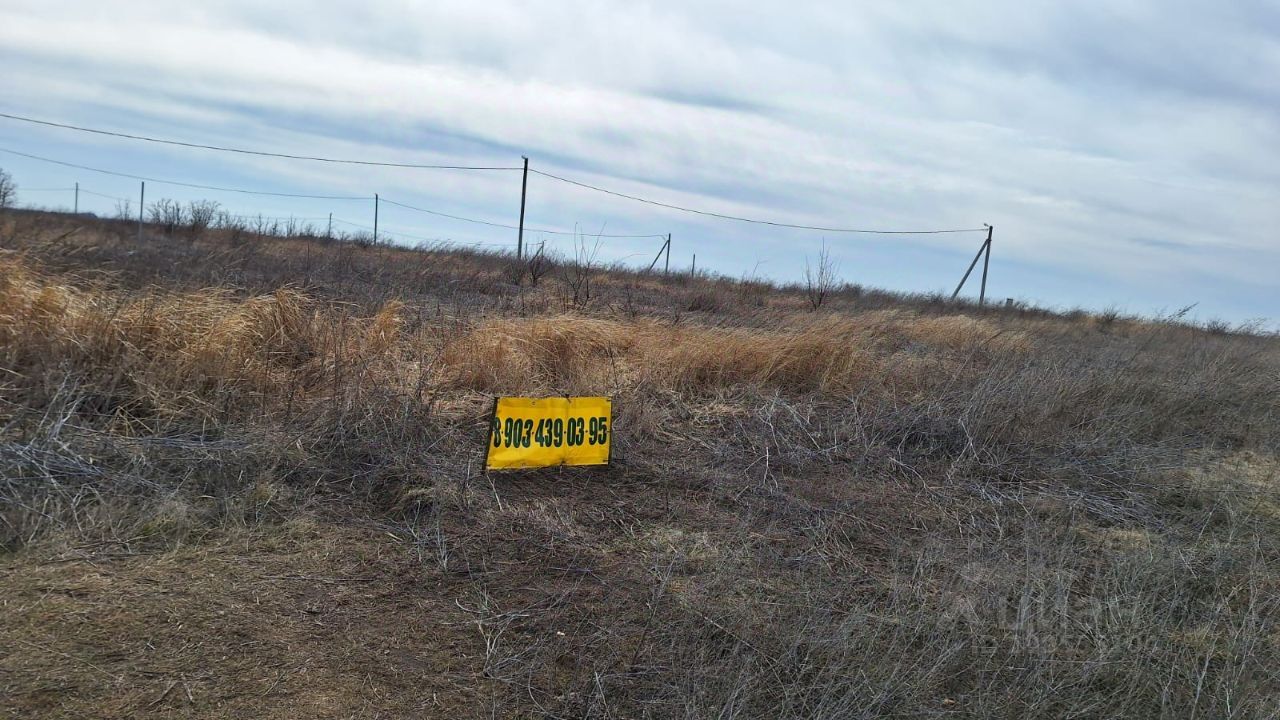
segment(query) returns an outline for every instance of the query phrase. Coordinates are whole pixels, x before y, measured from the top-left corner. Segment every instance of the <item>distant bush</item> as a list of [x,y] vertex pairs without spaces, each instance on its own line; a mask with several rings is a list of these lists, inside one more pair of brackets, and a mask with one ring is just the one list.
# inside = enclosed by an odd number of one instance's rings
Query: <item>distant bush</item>
[[211,227],[219,216],[220,204],[214,201],[203,200],[190,202],[186,212],[186,218],[189,228],[193,234],[199,234]]
[[162,232],[167,236],[172,236],[176,230],[186,224],[186,213],[180,203],[171,199],[163,198],[152,203],[148,210],[148,219],[151,224],[159,226]]
[[16,200],[17,190],[17,186],[11,175],[0,167],[0,210],[6,209],[12,205]]
[[1212,334],[1219,335],[1225,335],[1232,332],[1232,325],[1227,321],[1215,318],[1205,321],[1203,326],[1206,331]]
[[1096,316],[1096,323],[1103,329],[1110,329],[1120,317],[1120,310],[1114,306],[1109,306]]

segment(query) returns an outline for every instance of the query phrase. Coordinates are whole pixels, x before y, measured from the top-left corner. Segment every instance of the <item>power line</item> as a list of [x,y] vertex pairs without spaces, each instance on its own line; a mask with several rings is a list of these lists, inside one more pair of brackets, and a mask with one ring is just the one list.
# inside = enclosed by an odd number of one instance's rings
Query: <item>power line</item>
[[285,216],[274,216],[235,214],[226,213],[223,217],[246,220],[296,221],[315,221],[326,220],[328,216],[297,216],[293,215]]
[[[337,196],[282,193],[212,186],[146,177],[85,166],[12,150],[0,147],[0,151],[35,160],[109,175],[156,183],[174,185],[184,187],[254,195],[262,195],[280,197],[353,201],[368,201],[369,197],[359,196]],[[517,229],[516,226],[454,215],[394,201],[383,197],[380,201],[414,211],[460,221],[507,229]],[[527,229],[531,232],[565,236],[585,235],[589,237],[616,238],[637,238],[652,239],[666,236],[655,234],[635,235],[578,233],[545,229]],[[81,188],[82,192],[108,199],[119,201],[127,201],[128,199],[104,194]],[[71,191],[75,188],[49,188],[41,190],[58,191]]]
[[396,206],[418,212],[451,219],[494,227],[509,229],[517,229],[516,226],[470,218],[453,215],[414,206],[388,199],[384,197],[380,201]]
[[[445,240],[438,237],[432,238],[391,230],[380,229],[380,234],[385,234],[427,242],[441,244],[475,247],[483,246],[490,247],[509,247],[511,243],[468,242],[462,242],[451,240]],[[340,218],[334,217],[335,222],[369,231],[373,230],[370,226],[352,222]]]
[[39,188],[19,187],[18,190],[22,192],[69,192],[74,191],[74,188]]
[[530,168],[530,172],[565,183],[594,191],[651,205],[693,214],[747,223],[771,226],[775,227],[839,233],[902,235],[912,235],[981,232],[985,232],[987,228],[946,229],[934,230],[881,230],[823,227],[785,223],[730,215],[680,206],[630,195],[562,177],[550,173]]
[[1,152],[67,167],[148,182],[198,189],[253,195],[295,198],[349,201],[370,201],[369,197],[357,196],[310,195],[260,191],[204,185],[160,179],[105,170],[61,161],[0,147]]
[[299,155],[204,144],[185,142],[59,123],[6,113],[0,113],[0,118],[101,135],[168,145],[249,155],[340,164],[385,167],[423,169],[494,171],[514,171],[522,169],[516,167],[447,165],[381,162]]
[[[787,223],[732,215],[676,205],[616,191],[531,168],[500,166],[471,166],[381,162],[299,155],[178,141],[54,122],[8,113],[0,112],[0,118],[101,135],[182,147],[228,152],[249,155],[331,163],[386,167],[425,169],[513,171],[525,170],[567,184],[649,205],[707,217],[774,227],[836,233],[898,235],[918,235],[983,232],[985,228],[939,229],[935,230],[888,230],[830,227]],[[248,191],[157,180],[162,183],[213,190],[288,197],[305,197],[317,199],[352,200],[365,199],[329,196],[310,196]],[[515,226],[458,217],[419,208],[404,206],[409,209],[454,219],[510,229],[519,229]],[[103,171],[4,150],[6,152],[74,167],[143,180],[147,178]],[[660,235],[600,235],[596,237],[637,238],[654,238]],[[543,230],[534,232],[561,235],[578,235],[570,232]]]
[[105,194],[81,187],[79,192],[106,199],[120,201],[129,201],[129,199]]
[[[456,220],[506,229],[517,230],[518,226],[463,217],[417,207],[398,202],[382,197],[380,201],[396,206],[415,211]],[[581,235],[589,237],[642,239],[665,238],[666,234],[596,234],[584,232],[575,232],[530,228],[525,228],[526,232],[566,236],[576,236]]]

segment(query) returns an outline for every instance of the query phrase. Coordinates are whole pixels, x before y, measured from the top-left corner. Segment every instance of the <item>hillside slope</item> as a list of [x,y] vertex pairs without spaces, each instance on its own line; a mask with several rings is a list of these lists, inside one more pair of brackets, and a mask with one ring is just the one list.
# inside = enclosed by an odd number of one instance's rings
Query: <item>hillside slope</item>
[[[536,283],[509,257],[183,230],[136,239],[131,225],[54,215],[0,215],[0,681],[0,715],[61,717],[218,716],[289,717],[1273,717],[1280,712],[1280,484],[1280,341],[1126,318],[997,311],[846,287],[815,312],[799,290],[722,279],[655,276],[562,263]],[[616,447],[610,468],[485,474],[482,447],[493,394],[607,394],[614,398]]]

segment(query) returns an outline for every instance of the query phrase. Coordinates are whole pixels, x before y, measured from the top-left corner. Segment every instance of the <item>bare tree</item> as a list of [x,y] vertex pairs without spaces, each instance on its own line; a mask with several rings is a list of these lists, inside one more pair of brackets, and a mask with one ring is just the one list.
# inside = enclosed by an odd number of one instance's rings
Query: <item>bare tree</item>
[[806,256],[805,279],[805,294],[813,310],[820,308],[825,301],[838,287],[837,273],[838,265],[830,256],[829,251],[824,241],[817,259],[816,267],[812,266]]
[[131,207],[131,201],[127,199],[120,199],[116,201],[115,210],[115,218],[121,220],[128,220],[135,219]]
[[16,201],[17,186],[8,172],[0,168],[0,211],[9,207]]

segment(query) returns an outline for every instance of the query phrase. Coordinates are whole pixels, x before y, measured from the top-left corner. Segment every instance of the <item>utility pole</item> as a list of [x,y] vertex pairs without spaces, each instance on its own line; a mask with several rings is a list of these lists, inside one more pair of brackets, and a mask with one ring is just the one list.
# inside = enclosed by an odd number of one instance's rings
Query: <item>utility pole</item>
[[78,180],[75,184],[75,192],[73,210],[73,214],[78,214],[79,183],[78,184]]
[[522,186],[517,247],[517,260],[522,258],[524,224],[526,203],[528,168],[529,161],[527,156],[523,156],[523,167]]
[[982,297],[980,304],[984,300],[985,292],[985,282],[989,260],[989,253],[993,229],[993,226],[987,224],[988,230],[988,235],[980,247],[974,258],[951,297],[952,301],[956,298],[970,275],[977,264],[978,260],[986,256],[988,262],[984,264]]
[[692,255],[691,278],[696,278],[696,253]]
[[143,222],[143,216],[145,204],[145,181],[141,181],[140,196],[140,203],[138,221],[137,238],[140,242],[142,238]]
[[985,306],[985,294],[991,250],[993,230],[993,226],[988,225],[988,235],[985,243],[986,251],[984,257],[984,264],[981,282],[980,297],[979,307]]
[[669,257],[670,235],[669,233],[666,239],[656,255],[647,271],[652,271],[658,260],[664,257],[664,252],[666,253],[667,265],[663,267],[665,273],[669,267]]
[[664,275],[669,274],[669,267],[671,243],[671,235],[669,232],[667,236],[665,259],[664,262]]
[[328,226],[326,234],[326,239],[332,239],[332,211],[328,215]]
[[376,245],[378,241],[378,225],[379,195],[375,192],[375,212],[373,232],[373,244]]

